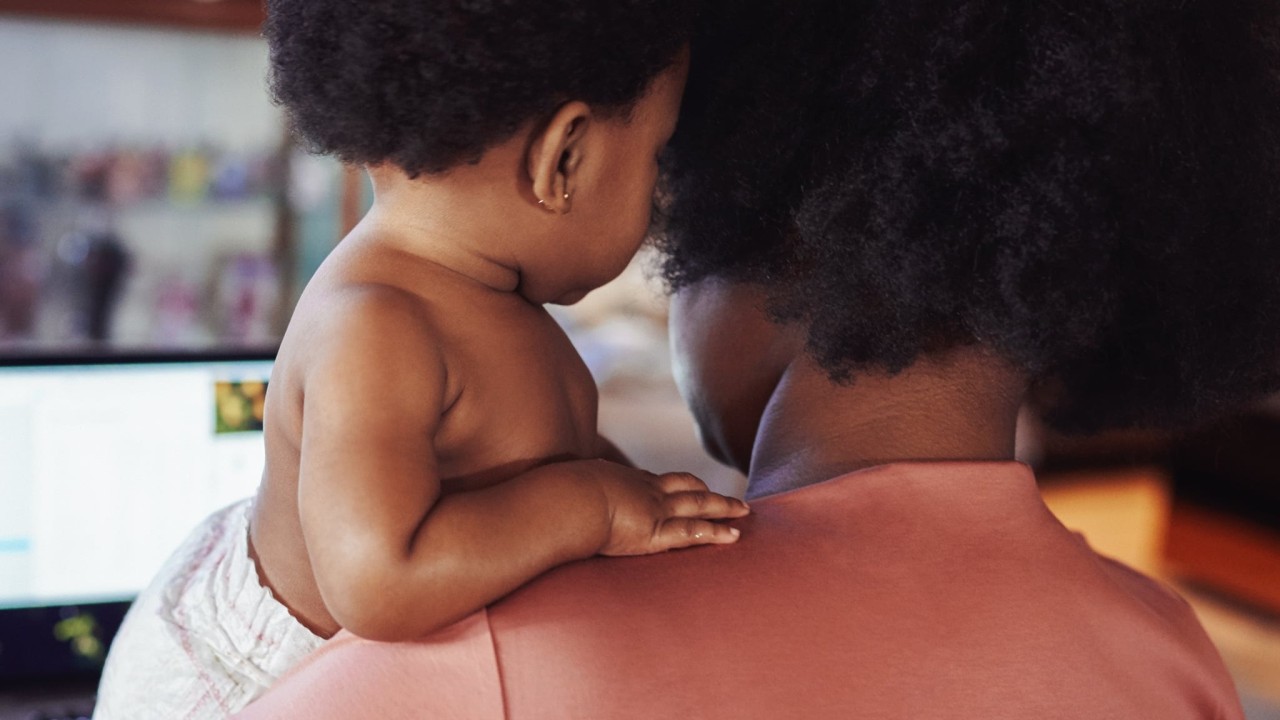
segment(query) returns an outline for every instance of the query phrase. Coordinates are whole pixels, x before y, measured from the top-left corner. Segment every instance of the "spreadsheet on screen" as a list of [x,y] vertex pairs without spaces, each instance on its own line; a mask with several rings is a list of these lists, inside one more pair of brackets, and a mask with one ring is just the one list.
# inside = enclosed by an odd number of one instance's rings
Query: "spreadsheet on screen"
[[201,361],[0,367],[0,608],[29,607],[132,599],[197,523],[211,512],[255,492],[265,465],[261,422],[271,361]]

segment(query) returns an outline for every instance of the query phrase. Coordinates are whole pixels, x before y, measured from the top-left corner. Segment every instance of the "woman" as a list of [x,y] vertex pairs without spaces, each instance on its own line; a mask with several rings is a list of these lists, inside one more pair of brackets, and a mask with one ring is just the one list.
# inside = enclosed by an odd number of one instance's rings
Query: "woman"
[[1088,0],[1066,4],[981,0],[944,6],[919,0],[777,0],[713,9],[697,44],[682,128],[673,155],[667,274],[678,290],[672,326],[682,383],[711,452],[749,472],[752,511],[738,545],[629,560],[592,560],[551,573],[445,634],[400,647],[339,638],[246,717],[428,716],[558,718],[679,717],[1242,718],[1231,680],[1188,605],[1168,589],[1091,551],[1044,508],[1030,470],[1012,461],[1016,415],[1025,401],[1036,401],[1059,427],[1077,429],[1196,420],[1280,387],[1280,13],[1271,2]]

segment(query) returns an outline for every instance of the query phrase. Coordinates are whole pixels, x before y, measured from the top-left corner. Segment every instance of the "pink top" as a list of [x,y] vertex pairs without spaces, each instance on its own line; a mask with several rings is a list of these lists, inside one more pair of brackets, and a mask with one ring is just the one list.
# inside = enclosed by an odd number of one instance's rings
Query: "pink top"
[[562,567],[449,630],[417,643],[379,644],[340,634],[239,717],[532,719],[699,718],[1121,718],[1243,720],[1233,683],[1186,601],[1149,578],[1096,554],[1057,521],[1042,502],[1031,471],[1021,464],[894,464],[870,469],[755,502],[739,544],[631,559],[597,559]]

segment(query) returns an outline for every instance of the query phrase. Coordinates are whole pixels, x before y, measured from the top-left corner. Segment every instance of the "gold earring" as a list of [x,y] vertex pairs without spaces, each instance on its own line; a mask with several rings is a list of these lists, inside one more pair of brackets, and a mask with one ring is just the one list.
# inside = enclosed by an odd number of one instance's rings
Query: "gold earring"
[[[556,210],[547,205],[546,201],[542,199],[538,199],[538,205],[542,207],[546,210],[552,212]],[[571,198],[571,193],[567,192],[562,196],[565,201],[569,201]]]

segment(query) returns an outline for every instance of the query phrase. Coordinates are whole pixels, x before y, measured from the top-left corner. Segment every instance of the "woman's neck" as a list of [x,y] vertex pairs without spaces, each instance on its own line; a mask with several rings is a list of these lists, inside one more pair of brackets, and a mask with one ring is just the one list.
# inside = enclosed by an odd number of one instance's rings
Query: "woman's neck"
[[802,356],[787,368],[765,411],[756,439],[749,474],[748,497],[761,497],[827,480],[865,467],[903,461],[982,461],[1013,460],[1017,418],[1027,387],[1024,376],[1006,362],[981,348],[965,348],[921,360],[898,375],[860,374],[850,385],[836,385],[814,361]]

